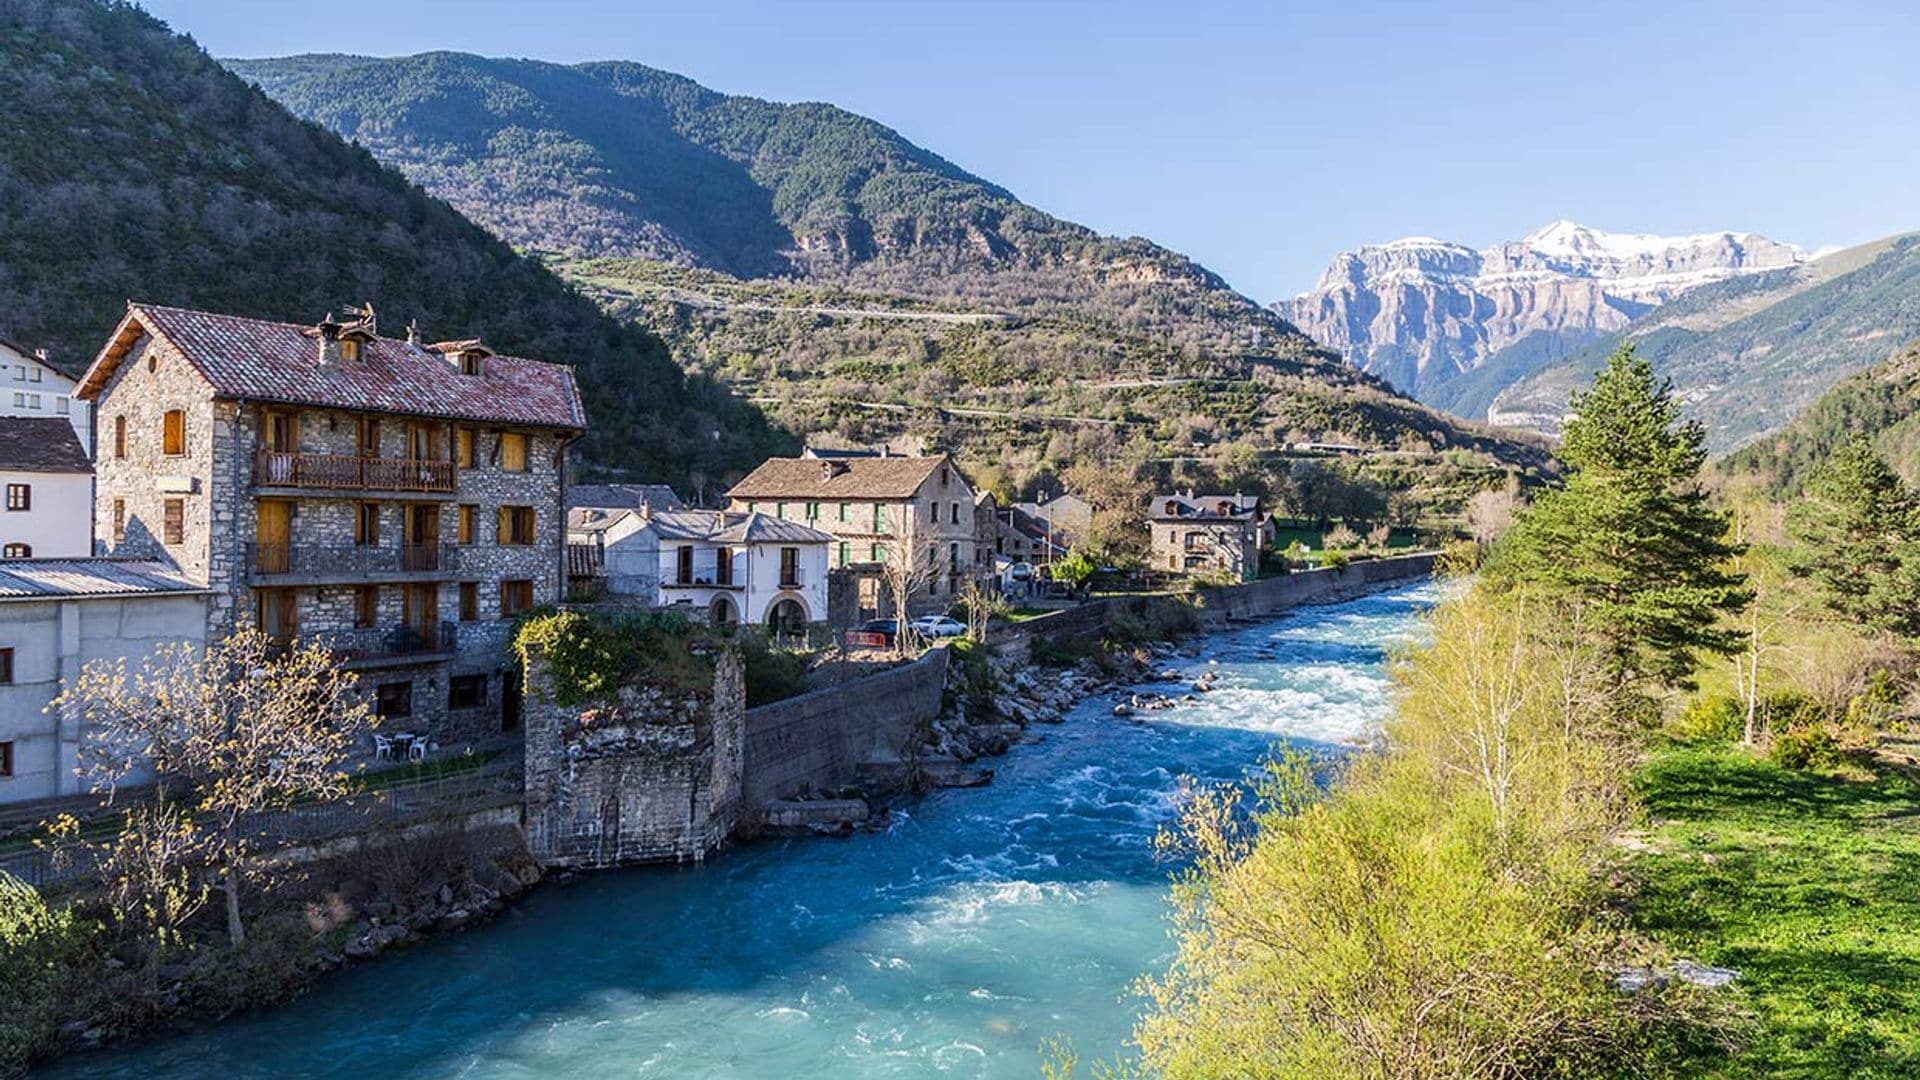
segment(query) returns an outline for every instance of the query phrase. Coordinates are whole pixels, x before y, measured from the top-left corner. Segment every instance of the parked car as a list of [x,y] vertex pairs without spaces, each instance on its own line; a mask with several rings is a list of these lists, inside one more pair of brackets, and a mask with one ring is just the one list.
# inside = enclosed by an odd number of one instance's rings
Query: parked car
[[898,622],[892,619],[869,620],[846,632],[845,637],[848,648],[890,648],[894,645],[898,631]]
[[931,638],[954,637],[963,636],[967,631],[966,625],[950,617],[937,615],[928,615],[912,620],[909,625],[918,633]]

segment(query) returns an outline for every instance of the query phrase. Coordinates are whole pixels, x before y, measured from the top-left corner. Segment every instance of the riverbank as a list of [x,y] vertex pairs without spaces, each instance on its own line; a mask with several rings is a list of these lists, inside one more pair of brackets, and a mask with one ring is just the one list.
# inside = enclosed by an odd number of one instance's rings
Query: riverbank
[[1656,749],[1635,773],[1635,788],[1645,808],[1646,828],[1633,837],[1628,869],[1637,887],[1629,899],[1634,926],[1675,953],[1739,972],[1733,985],[1752,1017],[1734,1054],[1707,1053],[1690,1062],[1689,1076],[1852,1078],[1920,1075],[1920,869],[1920,785],[1893,770],[1790,770],[1739,747],[1666,747]]
[[935,791],[895,812],[885,830],[834,841],[778,840],[741,846],[702,867],[640,868],[581,875],[522,897],[486,933],[439,936],[329,977],[298,1001],[159,1042],[70,1059],[52,1073],[73,1077],[320,1076],[396,1073],[490,1076],[587,1075],[620,1069],[641,1075],[717,1074],[790,1078],[922,1075],[945,1069],[992,1078],[1036,1075],[1041,1040],[1062,1034],[1087,1047],[1123,1046],[1133,1020],[1132,981],[1164,965],[1167,866],[1152,853],[1152,838],[1171,817],[1182,774],[1207,782],[1238,780],[1283,736],[1340,745],[1372,729],[1385,713],[1385,654],[1421,631],[1416,618],[1437,588],[1422,584],[1331,607],[1314,607],[1205,638],[1203,654],[1177,660],[1185,681],[1215,670],[1218,688],[1138,723],[1114,718],[1110,699],[1082,701],[1040,740],[994,761],[998,781],[983,790]]

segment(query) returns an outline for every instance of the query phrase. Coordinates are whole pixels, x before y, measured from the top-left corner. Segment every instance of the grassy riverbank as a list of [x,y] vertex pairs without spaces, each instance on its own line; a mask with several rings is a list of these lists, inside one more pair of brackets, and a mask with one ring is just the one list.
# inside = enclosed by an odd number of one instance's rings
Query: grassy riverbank
[[1902,1077],[1920,1075],[1920,834],[1920,785],[1896,773],[1793,771],[1737,748],[1657,750],[1636,773],[1636,788],[1648,818],[1644,850],[1632,863],[1640,888],[1631,906],[1636,927],[1679,955],[1741,972],[1737,984],[1753,1020],[1734,1056],[1695,1062],[1686,1074],[1731,1077]]

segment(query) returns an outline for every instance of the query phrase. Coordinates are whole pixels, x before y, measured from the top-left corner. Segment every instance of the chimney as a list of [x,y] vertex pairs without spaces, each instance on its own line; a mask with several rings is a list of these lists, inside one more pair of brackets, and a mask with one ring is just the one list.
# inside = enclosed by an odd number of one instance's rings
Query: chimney
[[329,311],[326,316],[315,328],[318,341],[318,362],[323,367],[337,364],[340,360],[339,340],[342,326],[335,318],[334,312]]
[[408,344],[415,346],[420,346],[421,340],[417,320],[410,320],[406,330],[406,340]]
[[50,364],[49,354],[46,348],[43,346],[35,349],[33,354],[35,359],[44,364]]

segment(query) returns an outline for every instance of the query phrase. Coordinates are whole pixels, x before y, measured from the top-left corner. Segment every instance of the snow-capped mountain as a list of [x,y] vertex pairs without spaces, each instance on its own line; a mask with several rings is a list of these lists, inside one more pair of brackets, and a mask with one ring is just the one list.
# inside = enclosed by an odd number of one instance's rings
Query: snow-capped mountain
[[1612,233],[1560,219],[1518,240],[1498,243],[1483,250],[1427,237],[1406,238],[1337,255],[1313,290],[1273,307],[1323,344],[1341,351],[1350,362],[1430,402],[1450,407],[1448,383],[1498,358],[1518,377],[1601,336],[1620,330],[1631,320],[1695,287],[1735,276],[1795,265],[1809,258],[1803,249],[1748,232],[1724,232],[1677,236]]

